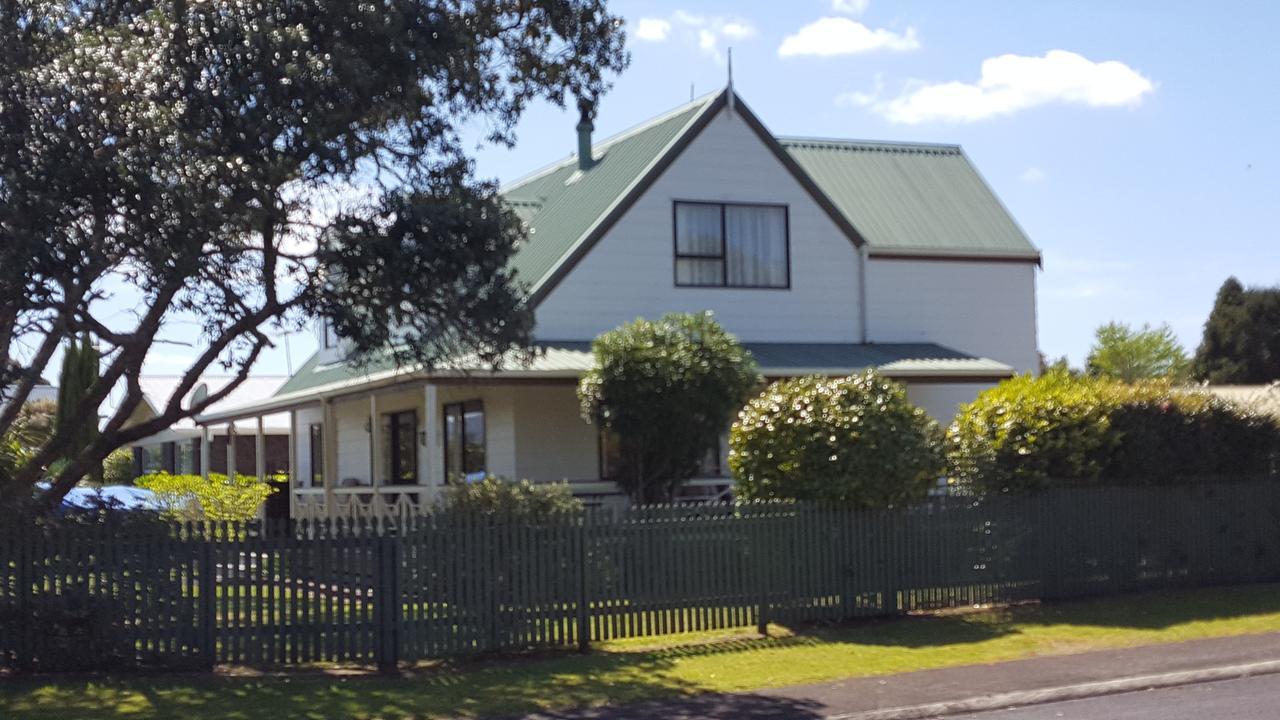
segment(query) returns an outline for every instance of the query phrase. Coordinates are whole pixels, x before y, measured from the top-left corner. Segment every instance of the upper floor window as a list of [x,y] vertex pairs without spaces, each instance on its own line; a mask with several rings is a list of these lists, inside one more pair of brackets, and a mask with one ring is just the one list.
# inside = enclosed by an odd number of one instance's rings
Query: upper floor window
[[322,349],[329,349],[337,347],[338,342],[332,320],[325,318],[322,322],[322,328],[321,332],[322,338]]
[[675,243],[675,282],[677,286],[760,288],[789,288],[789,253],[788,208],[783,205],[689,202],[676,202],[674,207]]

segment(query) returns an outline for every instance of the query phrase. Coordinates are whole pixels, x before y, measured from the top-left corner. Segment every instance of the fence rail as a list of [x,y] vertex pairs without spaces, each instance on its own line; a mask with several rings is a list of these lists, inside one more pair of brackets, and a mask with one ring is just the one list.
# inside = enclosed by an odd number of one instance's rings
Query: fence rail
[[982,603],[1109,594],[1145,589],[1280,580],[1280,482],[1168,487],[1076,488],[985,500],[951,497],[892,511],[855,511],[787,504],[641,509],[614,516],[589,516],[533,525],[501,522],[485,517],[429,517],[408,526],[372,528],[341,525],[150,527],[11,525],[0,530],[0,664],[35,670],[141,667],[198,668],[220,663],[278,665],[330,662],[381,664],[504,650],[579,645],[595,641],[781,622],[831,621]]

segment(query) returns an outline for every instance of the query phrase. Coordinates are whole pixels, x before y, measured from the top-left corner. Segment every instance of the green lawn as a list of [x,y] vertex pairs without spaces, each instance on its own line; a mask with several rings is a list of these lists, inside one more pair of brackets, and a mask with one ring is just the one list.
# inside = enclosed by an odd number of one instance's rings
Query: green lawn
[[0,717],[13,720],[92,718],[281,719],[286,718],[426,718],[466,716],[625,701],[710,691],[731,691],[1126,646],[1280,630],[1280,584],[1245,587],[1172,592],[958,615],[905,618],[789,632],[778,627],[778,636],[762,640],[745,631],[670,638],[660,647],[651,639],[608,644],[587,655],[568,654],[453,664],[413,671],[407,678],[357,677],[316,674],[259,677],[195,676],[0,679]]

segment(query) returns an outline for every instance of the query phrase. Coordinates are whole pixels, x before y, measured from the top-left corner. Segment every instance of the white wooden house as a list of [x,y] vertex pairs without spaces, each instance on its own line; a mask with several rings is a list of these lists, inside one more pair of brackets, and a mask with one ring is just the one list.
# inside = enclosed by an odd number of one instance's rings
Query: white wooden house
[[[529,236],[513,260],[520,276],[532,283],[536,338],[545,351],[533,364],[491,372],[432,372],[375,366],[357,370],[345,362],[342,343],[319,327],[321,349],[271,397],[201,417],[205,427],[283,412],[291,417],[294,517],[416,511],[429,504],[452,474],[486,473],[538,481],[569,481],[584,498],[617,499],[600,433],[580,417],[574,386],[589,364],[592,338],[636,317],[655,318],[669,311],[709,311],[753,351],[765,376],[844,375],[872,366],[906,384],[910,398],[945,423],[958,405],[1005,377],[1038,369],[1035,287],[1040,255],[958,146],[775,137],[731,89],[698,99],[607,140],[592,143],[590,119],[579,123],[579,154],[506,185],[502,194],[527,224]],[[722,457],[712,457],[687,492],[717,494],[730,486]]]

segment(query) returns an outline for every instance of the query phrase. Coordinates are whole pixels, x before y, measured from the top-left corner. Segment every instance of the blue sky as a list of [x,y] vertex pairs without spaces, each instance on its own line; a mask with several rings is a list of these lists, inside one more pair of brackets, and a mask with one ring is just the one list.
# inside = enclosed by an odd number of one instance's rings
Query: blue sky
[[[878,0],[705,1],[619,0],[610,6],[626,20],[633,63],[602,102],[596,124],[598,138],[625,129],[686,100],[725,85],[725,48],[733,46],[735,87],[771,130],[779,134],[960,143],[1045,256],[1038,286],[1040,348],[1046,354],[1083,362],[1095,327],[1110,320],[1171,325],[1192,352],[1218,286],[1232,273],[1247,284],[1280,285],[1280,54],[1272,36],[1280,21],[1280,3],[1078,2],[938,2]],[[517,148],[480,148],[476,154],[479,174],[507,181],[573,152],[575,113],[543,105],[531,108],[521,123]],[[294,368],[315,348],[311,337],[294,337],[289,342]],[[283,347],[265,357],[259,372],[284,373]]]

